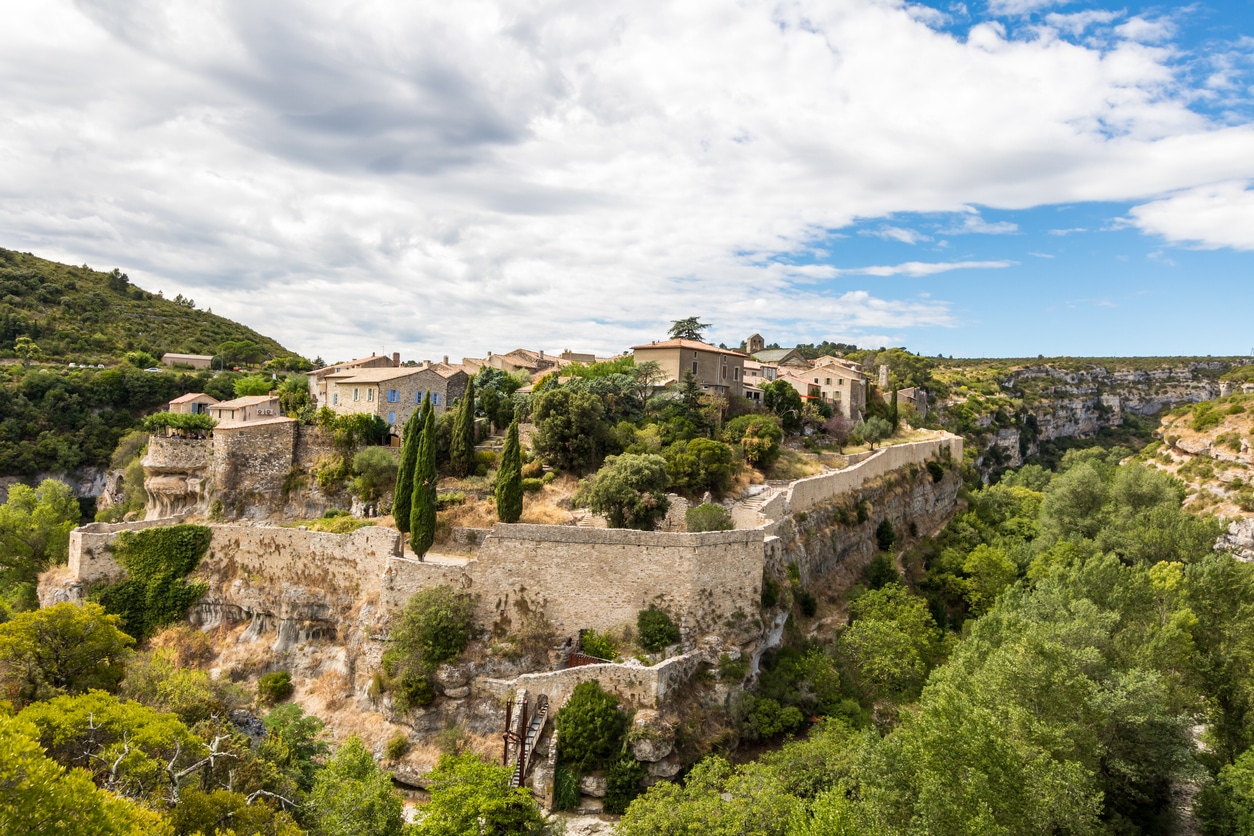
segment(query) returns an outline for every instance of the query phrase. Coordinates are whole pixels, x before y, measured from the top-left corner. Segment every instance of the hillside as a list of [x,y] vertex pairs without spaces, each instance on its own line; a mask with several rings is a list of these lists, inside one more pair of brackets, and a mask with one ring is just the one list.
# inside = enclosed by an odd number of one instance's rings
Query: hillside
[[100,271],[56,263],[32,255],[0,248],[0,357],[15,358],[14,340],[25,335],[37,344],[42,358],[83,363],[114,363],[129,351],[143,351],[158,359],[165,352],[218,354],[223,343],[247,341],[256,344],[260,360],[293,354],[276,341],[231,320],[195,308],[191,300],[169,300],[131,284],[125,273]]
[[1185,482],[1189,489],[1188,506],[1223,517],[1254,516],[1254,394],[1235,394],[1227,397],[1181,407],[1164,416],[1158,435],[1161,440],[1145,448],[1141,455],[1152,465],[1172,473]]

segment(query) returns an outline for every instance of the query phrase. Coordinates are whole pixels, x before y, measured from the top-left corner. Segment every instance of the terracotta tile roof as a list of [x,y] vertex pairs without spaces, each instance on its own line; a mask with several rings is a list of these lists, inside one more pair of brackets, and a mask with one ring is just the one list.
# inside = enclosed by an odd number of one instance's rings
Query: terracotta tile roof
[[406,377],[422,371],[422,367],[392,367],[388,368],[371,368],[347,370],[325,376],[328,381],[334,381],[339,384],[350,383],[376,383]]
[[211,405],[211,408],[218,409],[236,409],[265,403],[278,400],[277,395],[258,395],[254,396],[247,396],[221,402]]
[[336,373],[336,370],[343,370],[350,369],[371,362],[381,360],[387,360],[390,364],[393,358],[382,355],[372,355],[372,356],[339,363],[335,363],[313,371],[312,374],[317,377],[321,377]]
[[200,398],[209,398],[214,404],[218,404],[218,400],[212,396],[202,392],[200,393],[188,393],[170,401],[171,404],[180,404],[190,402]]
[[725,349],[697,341],[682,339],[672,339],[664,341],[634,346],[632,347],[632,351],[639,350],[675,348],[683,348],[742,357],[747,356],[741,352]]
[[278,416],[274,417],[249,421],[229,421],[221,423],[214,428],[215,432],[223,430],[241,429],[245,429],[253,427],[286,423],[292,423],[295,419],[288,417]]

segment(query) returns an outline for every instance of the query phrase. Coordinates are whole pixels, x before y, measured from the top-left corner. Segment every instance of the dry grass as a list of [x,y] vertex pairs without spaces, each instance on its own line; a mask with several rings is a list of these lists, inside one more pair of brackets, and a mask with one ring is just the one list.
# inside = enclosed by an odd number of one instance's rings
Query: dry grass
[[529,495],[524,495],[524,507],[519,522],[532,524],[563,525],[570,524],[574,519],[569,511],[561,508],[544,498],[542,493],[536,499]]
[[348,677],[341,671],[327,671],[308,684],[308,692],[319,700],[329,710],[334,711],[341,707],[353,694],[353,686]]
[[823,469],[821,464],[812,456],[789,448],[782,448],[779,457],[772,465],[769,471],[769,478],[775,480],[787,480],[792,481],[821,473]]
[[181,624],[161,631],[150,639],[147,646],[154,651],[160,650],[168,653],[177,667],[196,667],[208,664],[215,656],[214,639],[189,625]]
[[453,528],[492,528],[498,520],[496,513],[495,502],[468,496],[464,503],[437,512],[436,543],[443,545],[450,541]]

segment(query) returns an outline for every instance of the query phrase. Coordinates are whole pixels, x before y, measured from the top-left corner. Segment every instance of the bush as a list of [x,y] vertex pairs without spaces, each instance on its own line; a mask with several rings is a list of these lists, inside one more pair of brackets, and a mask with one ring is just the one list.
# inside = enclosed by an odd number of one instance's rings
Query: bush
[[734,418],[724,426],[723,437],[727,442],[740,445],[746,460],[755,467],[764,468],[770,465],[779,455],[779,444],[784,436],[778,420],[773,415],[751,414]]
[[523,478],[521,481],[521,486],[524,493],[532,493],[539,492],[542,488],[544,483],[541,478]]
[[875,534],[877,546],[880,551],[886,552],[891,550],[896,540],[896,532],[890,520],[885,517],[878,526]]
[[613,639],[606,633],[599,633],[594,630],[580,630],[580,647],[585,654],[599,659],[612,660],[617,657],[617,646]]
[[764,576],[761,593],[761,605],[765,610],[773,607],[778,603],[781,591],[781,584],[775,579],[769,576]]
[[640,643],[645,649],[651,652],[657,652],[668,646],[680,641],[681,635],[678,627],[666,612],[652,605],[647,609],[638,612],[637,627]]
[[580,802],[579,777],[564,764],[558,764],[555,770],[554,779],[553,810],[558,811],[567,811],[576,809]]
[[943,478],[945,473],[945,468],[937,460],[929,460],[926,464],[926,468],[934,483],[940,482]]
[[690,532],[723,531],[734,529],[734,524],[729,512],[721,506],[707,503],[687,509],[685,513],[686,528]]
[[803,589],[799,589],[796,594],[796,598],[800,606],[803,615],[808,618],[816,616],[817,610],[817,599],[810,591]]
[[294,689],[292,684],[290,672],[286,670],[264,674],[259,678],[257,689],[257,697],[260,704],[267,705],[272,705],[286,700],[291,697]]
[[396,760],[404,756],[410,750],[410,741],[407,735],[399,733],[389,739],[385,746],[384,754],[386,759],[391,760]]
[[417,707],[425,707],[431,705],[436,697],[436,691],[428,675],[419,671],[408,670],[402,672],[391,683],[395,708],[402,713]]
[[455,660],[467,647],[473,628],[474,602],[470,596],[455,592],[447,585],[417,592],[408,602],[391,634],[391,647],[388,652],[399,659],[403,657],[417,661],[423,669],[432,670],[438,665]]
[[743,654],[734,659],[727,652],[720,655],[718,668],[719,678],[724,681],[733,682],[743,680],[749,671],[749,657]]
[[607,773],[607,787],[603,802],[603,810],[607,813],[617,815],[623,814],[632,801],[640,794],[640,784],[646,776],[645,767],[629,755],[623,755],[611,766]]
[[152,635],[158,628],[183,619],[189,607],[203,596],[207,586],[202,583],[188,584],[184,578],[198,566],[209,545],[210,530],[202,526],[184,524],[120,533],[114,543],[114,557],[127,571],[126,579],[97,589],[90,597],[103,605],[106,610],[122,617],[122,630],[141,641]]
[[891,556],[884,554],[878,554],[868,565],[863,575],[867,587],[871,589],[879,589],[890,583],[896,582],[900,580],[895,564]]
[[805,718],[800,709],[794,706],[781,707],[780,703],[770,698],[753,698],[751,707],[741,726],[742,735],[749,741],[769,741],[781,735],[794,733],[802,727]]
[[558,734],[559,760],[582,772],[590,771],[608,765],[620,754],[629,719],[618,707],[617,699],[603,690],[598,682],[591,681],[577,684],[565,705],[557,712],[555,723]]
[[609,527],[653,530],[657,522],[665,516],[670,506],[666,493],[669,482],[665,461],[661,456],[624,454],[607,458],[603,467],[592,478],[586,490],[589,507],[593,512],[606,516]]
[[539,479],[544,475],[544,471],[542,463],[538,459],[534,459],[521,466],[521,474],[524,479]]
[[459,506],[465,503],[466,495],[465,491],[449,491],[437,494],[437,506],[439,510],[443,510],[449,507]]

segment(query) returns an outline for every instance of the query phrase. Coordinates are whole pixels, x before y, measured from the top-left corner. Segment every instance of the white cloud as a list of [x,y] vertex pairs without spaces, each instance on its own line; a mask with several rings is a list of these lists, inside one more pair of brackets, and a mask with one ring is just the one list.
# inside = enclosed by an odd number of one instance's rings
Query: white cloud
[[1150,20],[1140,16],[1134,16],[1124,23],[1116,27],[1115,31],[1118,36],[1130,41],[1148,44],[1160,43],[1174,36],[1176,29],[1175,25],[1169,20],[1163,19]]
[[964,207],[964,214],[959,225],[942,230],[942,234],[1011,234],[1018,231],[1018,225],[1012,222],[1003,221],[991,223],[984,220],[976,209],[972,207]]
[[[971,205],[1007,210],[1064,202],[1148,200],[1208,183],[1254,179],[1254,127],[1217,124],[1190,110],[1168,50],[1125,40],[1093,48],[1056,39],[1014,40],[1000,24],[975,26],[966,38],[934,30],[915,8],[876,0],[747,0],[731,15],[723,2],[578,4],[563,0],[452,3],[141,0],[11,0],[0,45],[0,245],[106,268],[119,265],[142,284],[192,296],[309,354],[350,357],[379,347],[427,357],[549,344],[609,352],[663,331],[670,320],[697,313],[716,324],[714,339],[740,340],[746,322],[792,328],[797,339],[823,339],[837,321],[884,332],[956,320],[943,300],[901,302],[876,277],[960,269],[947,265],[857,273],[779,267],[781,261],[830,244],[829,231],[902,212],[963,212],[962,231],[1013,231],[1003,224],[967,230]],[[997,8],[1019,14],[1057,5],[1036,0],[1003,0]],[[859,296],[831,286],[833,275],[866,277]],[[824,312],[792,325],[797,310]],[[752,300],[768,300],[767,319]]]
[[938,262],[922,262],[914,261],[893,265],[883,265],[858,268],[840,269],[836,272],[840,275],[862,275],[884,277],[901,275],[915,277],[929,276],[961,269],[999,269],[1013,266],[1016,262],[1003,260],[986,261]]
[[1030,14],[1046,8],[1067,4],[1070,0],[989,0],[988,6],[990,14],[1005,16],[1021,16]]
[[860,235],[880,238],[886,240],[892,240],[907,244],[913,245],[923,241],[931,241],[930,237],[916,230],[892,226],[882,226],[875,229],[860,230]]
[[1086,10],[1081,12],[1067,13],[1051,13],[1045,16],[1045,20],[1048,25],[1060,31],[1073,36],[1079,36],[1091,27],[1109,24],[1124,14],[1120,12],[1105,10]]
[[1134,207],[1130,212],[1132,224],[1143,232],[1159,235],[1171,242],[1211,249],[1225,247],[1240,250],[1254,250],[1254,192],[1249,181],[1231,181],[1182,191],[1163,199]]

